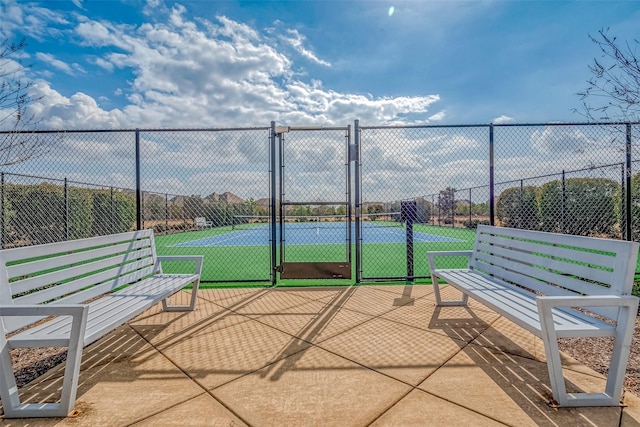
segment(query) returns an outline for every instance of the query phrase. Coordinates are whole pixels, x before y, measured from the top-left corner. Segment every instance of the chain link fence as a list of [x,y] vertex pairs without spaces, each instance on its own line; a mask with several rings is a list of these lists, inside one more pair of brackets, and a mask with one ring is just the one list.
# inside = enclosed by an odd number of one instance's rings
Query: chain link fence
[[640,240],[640,124],[565,124],[446,126],[361,126],[356,122],[353,141],[350,127],[324,128],[267,128],[62,131],[39,131],[19,135],[38,146],[38,155],[0,169],[0,242],[3,248],[46,243],[153,227],[159,254],[204,254],[203,282],[273,282],[276,264],[350,261],[355,253],[354,273],[357,281],[418,279],[430,277],[425,255],[428,250],[470,249],[478,223],[593,236]]
[[[402,202],[413,201],[415,212],[410,228],[402,211],[393,216],[410,231],[393,252],[388,244],[382,249],[363,229],[361,275],[362,280],[417,278],[429,278],[429,273],[424,254],[431,250],[470,249],[477,225],[484,224],[599,237],[640,240],[640,174],[634,171],[640,149],[638,125],[619,124],[546,124],[536,125],[433,126],[417,127],[361,127],[360,131],[362,183],[362,216],[375,211],[401,211]],[[461,266],[464,260],[453,260],[452,266]]]
[[[470,227],[465,227],[465,221],[476,224],[482,221],[489,222],[488,202],[489,162],[489,130],[487,126],[415,127],[362,127],[360,129],[360,153],[362,232],[360,241],[361,253],[361,280],[381,280],[429,277],[425,251],[444,248],[452,249],[465,247],[474,234]],[[408,216],[403,210],[403,202],[415,203],[415,215],[410,219],[411,227],[407,223]],[[387,227],[376,226],[380,223],[372,214],[389,213],[384,223]]]
[[202,280],[228,282],[271,281],[270,235],[248,235],[243,237],[240,247],[222,236],[231,231],[234,220],[239,215],[268,215],[270,204],[269,172],[270,128],[260,128],[185,130],[159,130],[38,132],[24,137],[39,137],[41,154],[23,162],[5,166],[0,185],[2,204],[1,214],[2,248],[46,243],[128,231],[138,228],[153,228],[156,235],[157,250],[160,255],[181,254],[199,254],[205,257]]
[[348,156],[350,140],[350,127],[312,129],[288,128],[278,128],[279,159],[278,217],[277,235],[279,242],[279,261],[281,276],[291,278],[321,278],[334,277],[329,263],[343,263],[351,261],[351,241],[350,164]]

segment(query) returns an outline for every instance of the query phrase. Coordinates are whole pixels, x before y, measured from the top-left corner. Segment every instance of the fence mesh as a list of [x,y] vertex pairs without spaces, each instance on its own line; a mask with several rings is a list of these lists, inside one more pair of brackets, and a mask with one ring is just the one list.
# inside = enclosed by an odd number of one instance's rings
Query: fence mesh
[[[370,127],[356,125],[359,133],[358,170],[360,181],[356,183],[350,127],[287,131],[275,139],[276,168],[271,171],[271,128],[161,130],[41,131],[18,135],[37,145],[36,155],[18,163],[3,166],[0,171],[0,242],[3,249],[128,231],[139,227],[155,229],[158,254],[197,254],[205,256],[203,281],[269,281],[273,274],[271,251],[277,245],[276,263],[307,261],[340,261],[351,258],[356,232],[347,225],[358,213],[361,225],[359,274],[363,280],[386,280],[429,277],[426,251],[469,249],[478,223],[592,236],[640,240],[640,124],[578,124]],[[271,200],[277,221],[282,221],[284,234],[271,234]],[[350,186],[357,186],[361,209],[356,212]],[[271,194],[271,180],[276,179],[276,194]]]
[[279,221],[282,226],[278,228],[278,235],[280,254],[280,263],[291,262],[339,262],[348,260],[350,253],[349,243],[351,230],[348,223],[350,189],[348,149],[349,145],[349,127],[317,130],[295,130],[280,134],[278,138],[280,144],[279,195]]
[[[428,277],[428,267],[426,261],[425,251],[459,247],[462,242],[467,242],[473,233],[465,233],[464,228],[473,228],[473,224],[489,221],[488,199],[489,161],[488,157],[489,135],[487,126],[461,126],[457,127],[362,127],[360,132],[361,192],[362,217],[380,212],[402,212],[402,201],[415,201],[416,208],[415,217],[409,231],[395,231],[392,237],[387,229],[362,229],[362,278],[366,280],[412,277]],[[413,247],[407,243],[412,239]]]

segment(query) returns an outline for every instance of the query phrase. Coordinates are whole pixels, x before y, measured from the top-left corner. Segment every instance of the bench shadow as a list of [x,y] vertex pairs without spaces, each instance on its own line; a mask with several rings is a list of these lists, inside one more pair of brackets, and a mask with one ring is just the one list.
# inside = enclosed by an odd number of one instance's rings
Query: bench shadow
[[[477,322],[477,328],[486,328],[460,350],[472,360],[474,366],[482,369],[483,373],[494,383],[538,425],[553,423],[554,418],[568,416],[583,420],[591,425],[598,425],[599,412],[611,409],[599,408],[559,408],[551,406],[552,395],[546,362],[542,361],[531,352],[477,316],[472,308],[462,306],[448,307],[436,307],[429,322],[429,329],[438,330],[453,338],[459,338],[464,334],[460,329],[468,328]],[[464,311],[469,317],[449,318],[441,319],[442,314],[455,309]],[[565,374],[565,382],[568,392],[583,392],[596,390],[585,390],[579,385],[568,380]],[[563,371],[576,370],[570,366],[576,362],[562,355]],[[620,412],[620,417],[623,416],[623,406],[612,408]],[[632,417],[626,413],[626,422],[632,421]],[[640,425],[640,420],[634,420],[635,424],[629,425]],[[591,416],[597,417],[590,421]],[[514,328],[520,328],[513,324]]]

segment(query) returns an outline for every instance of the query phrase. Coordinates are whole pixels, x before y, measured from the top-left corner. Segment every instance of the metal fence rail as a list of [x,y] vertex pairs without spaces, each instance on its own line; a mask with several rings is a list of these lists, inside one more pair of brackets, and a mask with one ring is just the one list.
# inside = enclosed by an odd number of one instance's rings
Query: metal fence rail
[[[154,228],[160,253],[195,253],[205,255],[204,281],[229,282],[276,282],[283,262],[352,262],[355,281],[429,278],[424,252],[429,250],[466,248],[479,223],[640,241],[640,123],[588,124],[511,124],[440,126],[361,126],[357,120],[354,127],[262,127],[218,129],[163,129],[40,131],[21,134],[21,139],[37,138],[40,155],[0,169],[0,244],[6,248],[121,232],[137,228]],[[304,238],[293,237],[296,229],[314,230]],[[327,233],[340,234],[338,242],[327,238]],[[286,229],[282,224],[297,224]]]

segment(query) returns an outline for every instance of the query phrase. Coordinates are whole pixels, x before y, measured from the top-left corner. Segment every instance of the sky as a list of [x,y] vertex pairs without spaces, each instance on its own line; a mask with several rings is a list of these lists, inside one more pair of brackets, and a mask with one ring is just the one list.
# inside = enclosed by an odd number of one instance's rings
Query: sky
[[[366,1],[253,1],[73,0],[35,1],[0,0],[0,39],[16,41],[25,36],[27,45],[14,60],[30,66],[20,77],[32,83],[30,109],[40,129],[222,128],[284,126],[347,126],[359,119],[361,126],[585,122],[578,93],[586,89],[590,65],[601,53],[589,37],[604,29],[621,40],[634,41],[640,28],[640,1]],[[144,189],[175,194],[206,194],[232,191],[243,197],[263,198],[268,191],[267,156],[262,135],[249,144],[237,135],[227,134],[201,141],[142,136],[145,162]],[[486,136],[452,131],[444,135],[392,135],[390,140],[370,143],[371,164],[382,166],[368,175],[369,200],[386,200],[436,192],[448,185],[457,187],[487,184]],[[8,170],[68,177],[83,182],[132,187],[131,142],[108,142],[99,136],[61,136],[60,150]],[[547,170],[587,167],[615,152],[603,137],[591,137],[579,129],[541,128],[520,136],[524,148],[504,156],[511,169],[501,171],[500,180],[539,173],[541,155]],[[319,158],[343,168],[344,156],[307,138],[289,150],[308,182],[297,183],[296,198],[312,192],[319,200],[328,183],[343,191],[332,166],[319,167]],[[421,189],[399,187],[412,182],[426,182]],[[565,157],[576,163],[567,166]]]
[[620,39],[632,40],[640,26],[640,2],[634,1],[301,1],[260,1],[66,0],[23,2],[0,0],[0,37],[12,39],[27,38],[21,61],[32,66],[25,78],[33,80],[34,110],[42,120],[42,128],[222,127],[227,126],[267,126],[273,120],[282,125],[348,125],[358,118],[362,124],[469,124],[497,122],[535,123],[555,121],[585,121],[575,110],[581,106],[577,93],[585,89],[590,74],[588,66],[600,53],[589,37],[605,27]]

